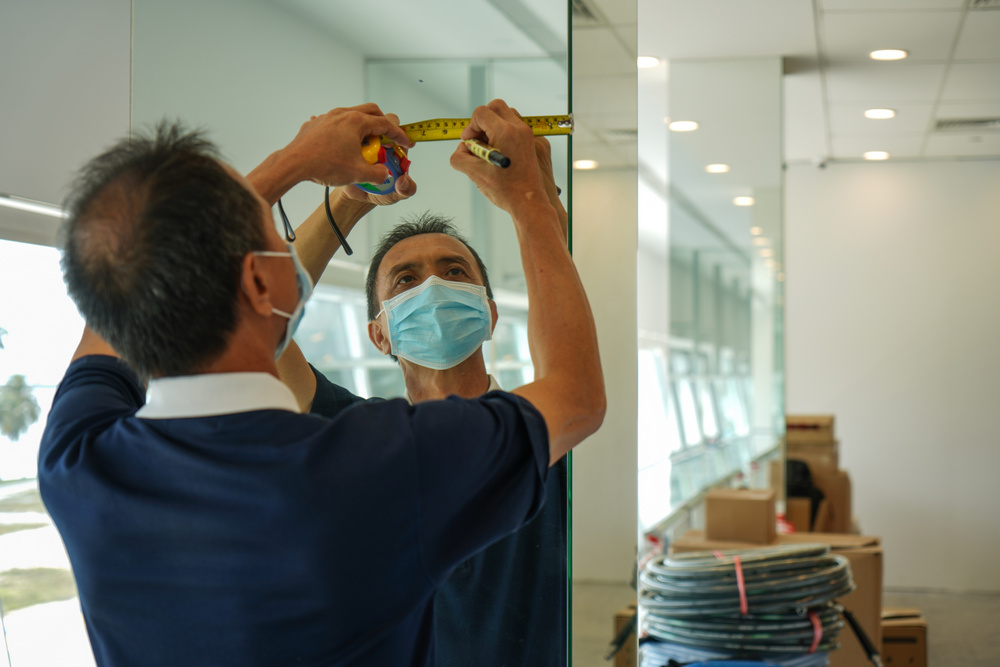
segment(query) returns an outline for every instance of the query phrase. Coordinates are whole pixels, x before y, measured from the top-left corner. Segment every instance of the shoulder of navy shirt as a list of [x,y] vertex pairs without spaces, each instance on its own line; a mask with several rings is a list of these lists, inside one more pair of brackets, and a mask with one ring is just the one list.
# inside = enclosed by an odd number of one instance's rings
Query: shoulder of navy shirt
[[111,357],[88,356],[71,363],[54,399],[39,452],[39,488],[71,558],[91,644],[99,665],[245,664],[250,665],[424,665],[433,663],[432,594],[454,565],[532,517],[543,503],[549,453],[544,419],[529,403],[501,392],[473,400],[454,399],[413,406],[402,400],[353,405],[330,421],[279,407],[198,417],[136,418],[145,398],[142,386],[126,365]]
[[[524,526],[459,564],[435,593],[434,618],[436,667],[466,667],[470,665],[566,665],[568,659],[567,602],[568,598],[567,545],[567,466],[565,457],[551,468],[546,483],[546,501],[536,517]],[[317,381],[317,389],[311,412],[326,417],[335,417],[341,410],[366,400],[333,383],[314,368]]]

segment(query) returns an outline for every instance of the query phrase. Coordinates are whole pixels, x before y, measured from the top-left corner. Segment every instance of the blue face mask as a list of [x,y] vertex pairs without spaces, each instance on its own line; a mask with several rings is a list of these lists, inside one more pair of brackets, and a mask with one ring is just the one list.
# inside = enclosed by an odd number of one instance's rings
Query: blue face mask
[[485,288],[477,285],[443,280],[432,275],[421,284],[381,303],[386,316],[391,353],[420,366],[437,370],[452,368],[468,358],[486,341],[491,339],[491,316]]
[[299,260],[293,246],[289,245],[289,252],[261,251],[256,251],[252,253],[259,256],[280,257],[290,257],[295,267],[299,296],[296,306],[291,313],[272,307],[272,313],[289,319],[284,336],[278,344],[275,353],[275,361],[282,355],[293,337],[304,314],[305,304],[313,291],[313,284],[310,276]]

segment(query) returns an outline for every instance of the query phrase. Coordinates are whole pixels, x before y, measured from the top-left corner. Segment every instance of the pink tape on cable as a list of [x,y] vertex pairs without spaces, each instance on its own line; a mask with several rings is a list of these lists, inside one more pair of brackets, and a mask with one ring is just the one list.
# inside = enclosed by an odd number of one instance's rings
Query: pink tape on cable
[[808,653],[811,654],[815,653],[821,641],[823,633],[823,629],[822,624],[816,611],[811,609],[808,614],[813,626],[814,634],[813,642]]
[[[741,615],[748,615],[748,603],[740,556],[734,556],[733,559],[737,581],[737,586],[740,598],[740,611]],[[712,554],[718,559],[722,560],[726,558],[721,551],[715,550]]]

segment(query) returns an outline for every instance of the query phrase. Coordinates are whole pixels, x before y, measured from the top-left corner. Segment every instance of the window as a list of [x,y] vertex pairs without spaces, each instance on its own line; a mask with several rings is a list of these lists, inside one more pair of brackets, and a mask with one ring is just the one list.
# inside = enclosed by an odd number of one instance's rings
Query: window
[[55,390],[78,343],[84,324],[65,292],[56,249],[0,240],[0,326],[6,333],[0,332],[0,392],[0,417],[4,427],[0,439],[0,603],[7,647],[12,667],[89,667],[94,665],[67,556],[57,532],[41,503],[37,487],[37,450]]

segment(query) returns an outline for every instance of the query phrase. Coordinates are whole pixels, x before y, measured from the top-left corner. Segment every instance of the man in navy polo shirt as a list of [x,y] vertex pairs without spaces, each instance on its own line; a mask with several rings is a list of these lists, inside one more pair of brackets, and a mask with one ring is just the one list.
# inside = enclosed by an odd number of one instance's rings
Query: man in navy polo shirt
[[[331,421],[300,414],[293,394],[278,382],[275,361],[290,339],[312,283],[274,227],[268,205],[301,179],[336,185],[382,179],[381,168],[368,165],[359,154],[363,137],[377,133],[409,146],[401,130],[373,105],[335,110],[306,123],[288,146],[269,157],[247,180],[217,160],[208,142],[173,125],[123,143],[86,165],[68,203],[63,262],[67,287],[86,320],[84,335],[55,398],[39,454],[39,487],[69,552],[95,656],[99,665],[425,665],[433,662],[432,591],[457,563],[531,519],[542,503],[548,466],[601,425],[604,408],[603,384],[592,316],[534,162],[531,132],[501,100],[477,109],[463,136],[484,140],[511,157],[512,167],[500,171],[459,146],[451,162],[511,216],[521,244],[532,309],[547,313],[532,319],[536,381],[507,393],[411,404],[401,400],[355,406]],[[150,380],[147,400],[136,372]]]
[[[399,362],[410,402],[445,398],[451,394],[471,398],[502,388],[486,370],[481,340],[489,337],[498,320],[486,265],[446,219],[426,214],[396,226],[378,243],[369,266],[366,283],[369,337],[378,350]],[[547,501],[536,517],[521,529],[461,563],[441,586],[435,595],[434,616],[437,667],[460,667],[473,664],[566,666],[567,662],[567,465],[563,458],[550,469],[546,486]],[[361,399],[329,381],[308,364],[294,343],[278,363],[279,372],[305,409],[328,418]],[[437,316],[426,323],[422,332],[428,349],[415,354],[394,355],[383,303],[419,287],[438,290],[442,299],[432,305]],[[321,208],[296,231],[300,256],[316,282],[339,244]],[[432,277],[464,289],[465,284],[479,287],[489,316],[475,325],[478,334],[449,358],[458,327],[466,326],[454,316],[456,292],[426,285]],[[553,179],[549,142],[540,136],[534,140],[548,198],[557,211],[565,237],[567,220]],[[331,194],[331,208],[352,227],[358,218],[347,210],[361,195],[350,186]],[[459,358],[470,347],[473,354]]]

